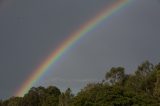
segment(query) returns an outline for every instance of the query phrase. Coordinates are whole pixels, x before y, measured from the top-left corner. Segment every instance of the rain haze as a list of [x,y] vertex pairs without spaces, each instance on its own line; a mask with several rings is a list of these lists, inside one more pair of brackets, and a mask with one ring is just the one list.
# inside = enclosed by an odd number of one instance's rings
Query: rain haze
[[[53,85],[59,87],[62,91],[69,87],[75,92],[79,91],[83,87],[89,82],[95,82],[103,80],[106,72],[112,67],[119,66],[125,67],[127,73],[131,73],[136,69],[138,64],[142,63],[143,61],[148,60],[154,64],[160,62],[160,51],[159,47],[160,43],[160,4],[159,0],[130,0],[133,1],[107,19],[98,24],[95,29],[91,31],[80,40],[61,57],[56,66],[52,67],[38,80],[34,86],[46,86]],[[31,74],[45,59],[53,51],[73,32],[79,28],[79,27],[93,18],[106,7],[115,2],[112,0],[4,0],[0,2],[0,79],[0,99],[11,97]]]

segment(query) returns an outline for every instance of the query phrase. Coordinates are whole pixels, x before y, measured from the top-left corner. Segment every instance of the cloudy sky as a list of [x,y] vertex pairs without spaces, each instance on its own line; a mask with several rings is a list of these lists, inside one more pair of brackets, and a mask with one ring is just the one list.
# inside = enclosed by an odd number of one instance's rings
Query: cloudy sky
[[[90,82],[101,81],[104,77],[105,73],[113,66],[124,66],[127,72],[132,72],[136,69],[137,65],[146,60],[156,63],[160,62],[160,47],[159,49],[160,41],[160,0],[132,0],[132,3],[128,5],[108,19],[101,23],[92,31],[70,50],[58,61],[58,65],[50,68],[50,70],[38,80],[34,86],[43,86],[54,85],[63,90],[69,87],[75,92],[82,88],[86,83]],[[0,98],[4,98],[12,96],[19,88],[27,78],[40,63],[60,44],[69,36],[69,34],[79,28],[79,26],[91,19],[105,7],[114,2],[113,0],[2,0],[0,3]]]

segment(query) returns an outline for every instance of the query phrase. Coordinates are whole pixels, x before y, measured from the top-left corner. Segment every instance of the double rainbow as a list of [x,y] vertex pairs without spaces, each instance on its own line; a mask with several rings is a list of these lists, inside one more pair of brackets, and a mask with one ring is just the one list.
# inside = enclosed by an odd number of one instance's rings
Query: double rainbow
[[108,18],[125,6],[131,1],[129,0],[115,0],[115,2],[106,8],[104,9],[98,14],[89,21],[85,23],[77,30],[70,34],[70,36],[63,42],[58,46],[56,50],[55,50],[47,57],[45,61],[40,64],[37,69],[33,70],[33,72],[26,80],[20,88],[15,94],[15,96],[24,96],[24,94],[28,92],[28,91],[43,75],[43,74],[47,72],[48,68],[56,63],[71,46],[75,44],[78,40],[87,35],[86,33],[91,31],[100,23],[104,21],[107,21]]

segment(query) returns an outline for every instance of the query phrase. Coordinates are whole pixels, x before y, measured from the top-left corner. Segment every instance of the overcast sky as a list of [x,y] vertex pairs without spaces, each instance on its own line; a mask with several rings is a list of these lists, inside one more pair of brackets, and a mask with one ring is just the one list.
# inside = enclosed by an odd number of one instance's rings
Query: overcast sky
[[[100,24],[92,31],[71,49],[58,61],[58,65],[50,68],[50,70],[44,75],[39,80],[34,86],[43,86],[54,85],[63,90],[69,87],[75,92],[82,88],[86,83],[90,82],[101,81],[104,77],[107,70],[114,66],[124,66],[127,72],[132,72],[136,69],[137,65],[141,63],[145,60],[148,60],[154,63],[160,62],[160,47],[159,49],[160,41],[160,0],[132,0],[132,3],[128,5],[105,21]],[[0,74],[0,98],[4,98],[12,96],[14,93],[33,71],[52,51],[68,37],[70,33],[79,28],[79,26],[91,19],[105,7],[113,3],[113,0],[6,0],[0,3]]]

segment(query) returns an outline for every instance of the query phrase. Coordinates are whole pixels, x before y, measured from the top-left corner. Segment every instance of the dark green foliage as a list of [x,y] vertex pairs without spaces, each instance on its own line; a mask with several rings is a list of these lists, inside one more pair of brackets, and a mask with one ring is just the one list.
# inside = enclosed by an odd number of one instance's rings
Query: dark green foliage
[[[29,92],[25,95],[21,101],[22,101],[20,105],[15,105],[18,106],[58,106],[59,98],[60,93],[61,93],[59,89],[58,88],[53,86],[49,86],[48,88],[41,87],[35,88],[36,87],[31,88]],[[7,105],[5,106],[9,106],[11,105]]]
[[72,102],[74,95],[72,93],[70,88],[68,88],[63,94],[62,92],[60,96],[59,97],[59,106],[70,106]]
[[114,68],[111,68],[109,72],[106,73],[106,80],[108,80],[112,85],[119,82],[120,83],[122,83],[124,78],[125,77],[124,72],[125,69],[122,67],[116,67],[118,68],[112,67]]
[[21,102],[22,104],[22,98],[18,97],[12,97],[9,99],[2,102],[4,103],[1,103],[1,106],[22,106]]
[[136,72],[135,73],[140,76],[144,77],[148,75],[152,72],[154,68],[153,64],[148,61],[143,62],[141,65],[139,65]]
[[13,97],[9,99],[4,101],[0,101],[0,106],[160,106],[160,64],[154,66],[154,65],[147,61],[146,61],[139,65],[134,74],[130,74],[130,75],[125,74],[125,69],[122,67],[114,67],[109,70],[106,74],[105,77],[107,79],[100,83],[90,83],[85,87],[75,96],[73,96],[73,95],[70,88],[69,88],[64,92],[60,92],[60,91],[57,87],[53,86],[49,86],[48,88],[40,87],[35,88],[35,87],[31,88],[29,92],[23,97]]

